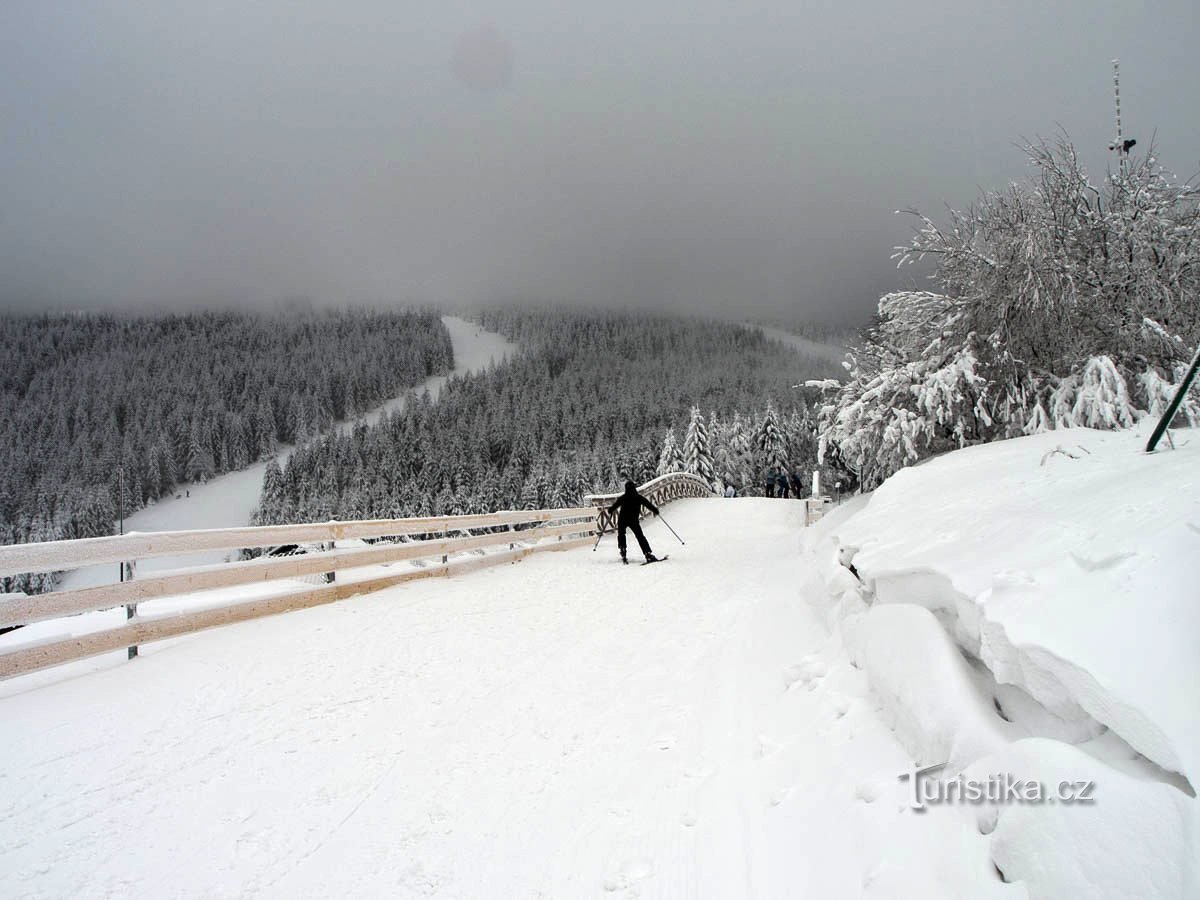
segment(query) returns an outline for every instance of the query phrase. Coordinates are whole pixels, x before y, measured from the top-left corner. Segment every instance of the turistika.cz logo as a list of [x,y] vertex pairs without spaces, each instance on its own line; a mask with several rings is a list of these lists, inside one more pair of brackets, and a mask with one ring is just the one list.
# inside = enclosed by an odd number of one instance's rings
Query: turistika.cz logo
[[1095,803],[1093,781],[1063,780],[1051,785],[1035,780],[1019,779],[1005,773],[988,775],[984,778],[972,778],[962,774],[946,779],[935,777],[946,763],[913,769],[899,776],[899,780],[908,782],[910,808],[921,812],[928,806],[963,804],[984,805],[1039,805],[1043,804],[1088,805]]

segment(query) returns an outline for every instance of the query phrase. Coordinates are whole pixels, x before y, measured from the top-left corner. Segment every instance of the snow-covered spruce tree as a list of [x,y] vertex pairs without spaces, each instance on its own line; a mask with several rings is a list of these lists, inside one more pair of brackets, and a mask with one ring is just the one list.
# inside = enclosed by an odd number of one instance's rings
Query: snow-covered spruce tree
[[714,465],[707,425],[698,407],[692,407],[684,444],[683,453],[684,470],[701,478],[711,487],[715,484]]
[[942,228],[923,215],[909,245],[896,249],[901,264],[932,258],[938,290],[896,292],[880,299],[879,314],[847,361],[849,377],[820,411],[821,448],[836,446],[840,460],[870,489],[900,467],[940,450],[1059,427],[1123,428],[1163,405],[1200,335],[1200,192],[1189,183],[1179,184],[1148,153],[1093,186],[1067,138],[1039,142],[1025,148],[1036,172],[1029,182],[986,194],[965,211],[951,211],[949,227]]
[[738,490],[743,492],[754,482],[753,473],[754,464],[752,443],[748,424],[739,412],[735,414],[729,426],[727,438],[728,442],[729,470],[731,481]]
[[684,470],[684,463],[683,456],[676,441],[674,429],[667,427],[663,444],[655,470],[656,475],[663,475]]
[[755,447],[757,467],[764,472],[773,469],[786,472],[788,465],[786,440],[781,428],[778,415],[773,405],[769,403],[756,431]]

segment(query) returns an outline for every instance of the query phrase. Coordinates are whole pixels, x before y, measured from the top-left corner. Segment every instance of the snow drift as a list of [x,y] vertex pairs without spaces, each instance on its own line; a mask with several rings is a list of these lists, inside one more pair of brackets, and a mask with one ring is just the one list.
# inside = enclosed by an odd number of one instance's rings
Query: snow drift
[[[1052,432],[959,450],[895,474],[872,495],[843,506],[808,532],[805,543],[825,590],[812,592],[886,706],[896,732],[918,765],[949,762],[948,772],[1012,761],[1026,772],[1064,768],[1093,773],[1100,801],[1089,809],[1002,807],[992,846],[993,861],[1008,877],[1026,880],[1033,896],[1100,895],[1186,896],[1197,887],[1185,861],[1196,856],[1196,783],[1200,770],[1200,654],[1200,593],[1192,563],[1200,547],[1200,443],[1195,432],[1176,432],[1176,449],[1145,455],[1143,434],[1076,429]],[[1137,840],[1113,837],[1129,834],[1133,812],[1144,826]],[[1103,872],[1125,872],[1124,878],[1100,878]]]

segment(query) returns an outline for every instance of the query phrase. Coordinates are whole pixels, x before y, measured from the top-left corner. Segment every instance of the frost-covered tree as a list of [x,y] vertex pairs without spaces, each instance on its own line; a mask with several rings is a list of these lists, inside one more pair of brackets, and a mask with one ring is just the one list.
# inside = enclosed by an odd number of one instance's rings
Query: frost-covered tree
[[848,360],[848,378],[820,411],[821,445],[836,455],[869,489],[902,466],[944,449],[1054,428],[1077,426],[1121,428],[1162,405],[1200,336],[1200,194],[1193,185],[1177,183],[1154,159],[1153,151],[1095,185],[1091,182],[1066,137],[1026,148],[1036,173],[1029,182],[986,194],[965,211],[951,211],[946,228],[921,215],[911,244],[897,249],[901,265],[931,258],[938,290],[894,292],[879,300],[879,313]]
[[779,418],[773,404],[768,404],[756,431],[755,445],[758,467],[763,470],[774,469],[787,472],[788,464],[786,441],[779,422]]
[[707,425],[698,407],[692,407],[690,414],[690,419],[685,438],[683,452],[684,471],[698,476],[711,486],[715,484],[714,466]]
[[663,475],[684,470],[684,459],[676,441],[674,428],[667,428],[655,471],[655,475]]

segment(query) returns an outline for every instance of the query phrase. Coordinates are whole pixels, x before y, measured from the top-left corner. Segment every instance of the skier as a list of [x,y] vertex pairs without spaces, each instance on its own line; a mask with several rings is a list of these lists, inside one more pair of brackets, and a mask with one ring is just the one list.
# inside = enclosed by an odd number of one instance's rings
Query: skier
[[639,519],[640,509],[643,505],[655,515],[659,515],[659,509],[647,499],[638,493],[634,482],[626,481],[624,493],[608,508],[610,514],[620,509],[618,517],[618,545],[623,564],[628,564],[626,553],[626,529],[632,531],[647,562],[655,562],[659,560],[654,555],[641,529]]

